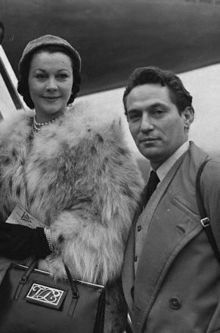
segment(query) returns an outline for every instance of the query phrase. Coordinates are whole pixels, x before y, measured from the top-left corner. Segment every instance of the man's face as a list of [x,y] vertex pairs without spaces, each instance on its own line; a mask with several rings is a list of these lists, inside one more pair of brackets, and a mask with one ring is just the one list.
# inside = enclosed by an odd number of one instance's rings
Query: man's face
[[158,84],[143,84],[132,89],[128,95],[126,100],[127,114],[130,131],[140,152],[148,159],[150,160],[152,167],[156,169],[164,162],[187,140],[188,134],[188,129],[193,119],[193,112],[190,108],[186,108],[180,115],[177,108],[177,107],[171,100],[168,87]]

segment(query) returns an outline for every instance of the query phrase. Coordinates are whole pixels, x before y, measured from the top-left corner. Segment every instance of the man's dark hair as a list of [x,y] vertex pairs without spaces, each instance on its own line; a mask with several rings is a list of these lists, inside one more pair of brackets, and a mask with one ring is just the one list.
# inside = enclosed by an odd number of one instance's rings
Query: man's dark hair
[[45,45],[40,47],[39,47],[28,54],[24,59],[20,67],[19,71],[18,88],[18,92],[22,95],[24,100],[28,107],[32,109],[34,108],[34,105],[30,95],[29,88],[28,79],[30,67],[30,64],[32,60],[34,54],[39,53],[37,52],[45,51],[50,53],[61,52],[67,55],[70,59],[72,64],[73,71],[73,75],[74,81],[73,79],[72,93],[68,102],[68,104],[72,103],[80,89],[81,78],[79,68],[74,62],[73,56],[72,55],[68,50],[67,48],[63,47],[60,45]]
[[179,77],[172,72],[167,70],[163,70],[157,67],[141,67],[134,70],[128,79],[128,83],[123,96],[123,100],[125,111],[126,116],[127,112],[126,102],[127,96],[131,91],[134,87],[145,84],[158,84],[168,87],[170,93],[170,97],[173,103],[176,105],[179,112],[181,114],[183,110],[187,107],[192,107],[192,97],[188,91],[185,88],[182,82]]

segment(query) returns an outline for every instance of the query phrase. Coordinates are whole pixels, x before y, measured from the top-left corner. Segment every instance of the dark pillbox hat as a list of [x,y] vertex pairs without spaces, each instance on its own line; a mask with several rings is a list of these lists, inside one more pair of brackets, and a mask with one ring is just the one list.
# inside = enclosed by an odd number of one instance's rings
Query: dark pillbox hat
[[61,46],[66,49],[67,49],[69,53],[72,58],[75,69],[79,72],[80,72],[81,68],[81,59],[79,54],[77,50],[71,46],[71,44],[64,39],[60,37],[53,35],[51,35],[47,34],[49,35],[44,35],[40,37],[29,42],[26,46],[23,52],[18,66],[19,71],[19,73],[28,55],[32,53],[39,48],[49,45],[56,45]]

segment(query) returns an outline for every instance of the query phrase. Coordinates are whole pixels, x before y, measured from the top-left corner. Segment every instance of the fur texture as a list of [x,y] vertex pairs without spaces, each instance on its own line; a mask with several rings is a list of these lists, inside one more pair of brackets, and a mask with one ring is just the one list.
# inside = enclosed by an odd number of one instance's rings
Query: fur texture
[[[66,112],[64,116],[53,123],[45,127],[31,139],[33,114],[29,112],[18,112],[13,119],[5,120],[0,126],[0,213],[5,220],[17,203],[21,203],[28,211],[46,226],[50,227],[53,238],[56,242],[56,252],[39,263],[40,268],[48,270],[57,278],[61,278],[65,276],[62,260],[66,262],[74,277],[91,282],[113,285],[120,275],[125,244],[139,197],[142,181],[136,163],[124,141],[120,121],[113,121],[110,125],[94,116],[89,116],[89,110],[83,112],[80,108],[76,107]],[[120,332],[120,330],[114,330],[110,325],[105,332]],[[25,180],[27,185],[27,196],[25,192]]]

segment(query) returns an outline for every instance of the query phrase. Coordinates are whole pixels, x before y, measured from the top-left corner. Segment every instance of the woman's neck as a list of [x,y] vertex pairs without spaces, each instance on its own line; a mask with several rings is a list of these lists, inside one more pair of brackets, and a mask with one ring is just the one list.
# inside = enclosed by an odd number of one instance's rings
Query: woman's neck
[[49,116],[51,117],[41,117],[36,111],[36,113],[33,119],[33,130],[34,132],[38,132],[42,129],[41,128],[46,126],[49,125],[54,122],[63,115],[64,111],[62,112],[61,112],[54,114]]
[[40,124],[43,124],[52,122],[64,114],[65,110],[52,114],[43,114],[39,112],[36,109],[35,114],[35,121]]

